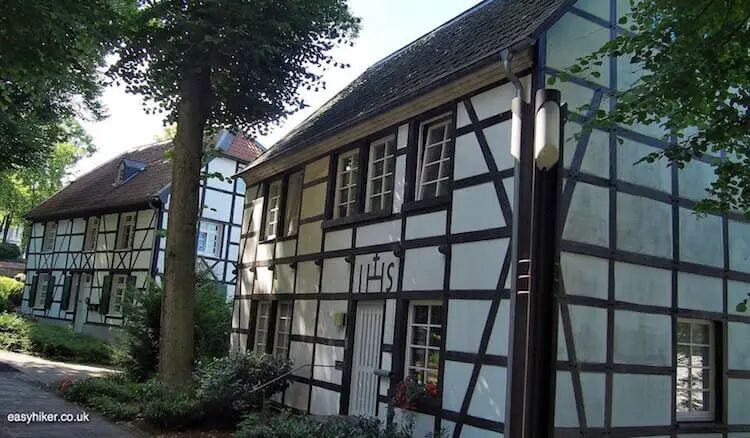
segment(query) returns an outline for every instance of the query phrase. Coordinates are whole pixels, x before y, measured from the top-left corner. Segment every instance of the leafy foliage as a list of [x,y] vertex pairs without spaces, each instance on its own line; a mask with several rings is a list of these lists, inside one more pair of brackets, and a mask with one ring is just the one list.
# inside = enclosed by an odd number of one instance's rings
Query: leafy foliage
[[0,260],[13,261],[18,260],[21,255],[21,251],[17,245],[7,242],[0,242]]
[[628,61],[639,72],[639,78],[627,89],[616,92],[617,106],[613,112],[598,111],[593,123],[605,126],[643,124],[658,124],[665,130],[664,138],[673,145],[642,158],[649,163],[662,158],[681,168],[696,157],[726,154],[726,158],[713,160],[717,179],[707,192],[707,197],[698,204],[697,210],[719,212],[738,211],[750,214],[750,118],[750,77],[747,67],[750,63],[750,3],[728,0],[652,0],[632,3],[632,14],[621,17],[618,24],[627,30],[592,54],[579,59],[561,79],[567,80],[571,76],[598,75],[597,69],[608,56],[616,56]]
[[[161,311],[163,289],[158,283],[151,281],[145,290],[127,289],[123,307],[124,325],[115,334],[115,362],[133,379],[142,383],[156,373],[158,364]],[[195,344],[195,356],[198,360],[224,356],[228,350],[228,342],[231,323],[231,309],[217,283],[204,274],[200,276],[196,287]]]
[[[243,412],[252,409],[261,409],[263,400],[284,390],[289,384],[289,377],[281,378],[284,374],[290,373],[292,364],[289,359],[271,355],[252,352],[232,352],[226,357],[221,358],[199,365],[196,375],[199,382],[198,395],[203,402],[203,408],[211,418],[227,418],[231,420],[238,419]],[[261,385],[268,383],[278,378],[280,379],[259,390],[255,390]]]
[[13,311],[20,305],[24,286],[24,283],[9,277],[0,276],[0,313]]
[[0,172],[33,166],[44,159],[57,143],[64,142],[70,137],[64,121],[77,115],[100,118],[105,114],[99,100],[104,80],[100,72],[105,65],[104,56],[118,44],[124,16],[134,11],[135,3],[129,0],[94,0],[83,2],[72,0],[5,0],[2,5],[3,12],[0,18],[0,40],[3,48],[0,69],[0,149],[4,160],[0,161]]
[[108,364],[110,360],[110,348],[104,341],[76,333],[69,327],[40,323],[12,314],[0,314],[0,349],[37,354],[45,358],[86,363]]

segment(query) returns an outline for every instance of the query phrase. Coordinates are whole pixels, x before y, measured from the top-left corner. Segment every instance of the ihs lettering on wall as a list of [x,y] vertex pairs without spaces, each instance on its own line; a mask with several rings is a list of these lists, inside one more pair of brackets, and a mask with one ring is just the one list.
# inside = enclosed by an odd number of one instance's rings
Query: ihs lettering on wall
[[398,276],[398,261],[392,254],[388,253],[380,254],[377,253],[373,255],[358,256],[356,261],[354,273],[357,279],[357,283],[354,292],[365,293],[377,293],[390,292],[395,290],[396,283]]

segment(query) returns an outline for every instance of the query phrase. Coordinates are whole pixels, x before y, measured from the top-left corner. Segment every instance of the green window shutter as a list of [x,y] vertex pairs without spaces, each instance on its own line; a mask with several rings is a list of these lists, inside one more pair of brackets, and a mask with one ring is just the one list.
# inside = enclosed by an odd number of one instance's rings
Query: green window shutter
[[112,282],[112,276],[105,276],[103,282],[103,286],[101,291],[101,295],[99,311],[100,314],[104,314],[108,313]]
[[45,297],[44,309],[49,310],[51,306],[54,296],[55,281],[55,277],[51,275],[50,275],[48,284],[47,293]]
[[36,299],[37,288],[38,284],[38,275],[34,275],[36,276],[33,276],[29,292],[28,305],[30,309],[34,307]]
[[64,282],[61,299],[61,305],[60,303],[61,308],[66,310],[71,307],[69,302],[70,298],[73,276],[65,276]]

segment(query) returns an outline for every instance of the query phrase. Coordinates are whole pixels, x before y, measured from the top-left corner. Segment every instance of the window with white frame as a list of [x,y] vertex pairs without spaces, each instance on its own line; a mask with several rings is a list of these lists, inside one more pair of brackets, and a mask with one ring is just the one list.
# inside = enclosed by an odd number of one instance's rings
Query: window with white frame
[[221,251],[222,227],[220,224],[207,221],[201,221],[199,227],[197,247],[197,253],[200,255],[212,257],[219,257]]
[[48,222],[45,227],[45,231],[43,245],[43,252],[53,252],[55,247],[55,243],[57,230],[57,222]]
[[298,230],[302,191],[303,187],[304,172],[300,171],[289,176],[286,193],[284,221],[284,235],[288,236],[296,234]]
[[676,418],[680,421],[702,421],[714,419],[715,369],[715,358],[713,325],[712,321],[679,318],[677,322],[676,379]]
[[266,352],[266,348],[269,328],[269,321],[271,310],[271,302],[258,302],[258,308],[256,322],[254,342],[254,351],[260,353]]
[[288,353],[289,337],[291,333],[292,302],[279,302],[277,310],[277,320],[275,329],[274,354],[281,357],[287,357]]
[[124,297],[127,286],[128,275],[114,275],[112,279],[112,285],[109,305],[108,314],[122,314]]
[[282,181],[280,180],[269,183],[268,194],[268,200],[266,206],[266,220],[264,230],[264,239],[272,239],[276,237],[279,220],[280,201],[281,197]]
[[86,234],[84,244],[84,251],[95,251],[97,241],[99,224],[99,217],[90,217],[88,221]]
[[120,250],[123,249],[131,249],[133,243],[135,231],[136,213],[128,213],[121,215],[117,239],[116,249]]
[[368,174],[366,204],[366,211],[390,210],[392,205],[393,194],[395,159],[395,136],[391,135],[371,143],[369,153]]
[[438,301],[432,302],[412,302],[409,307],[406,361],[406,368],[408,374],[416,377],[419,382],[426,383],[437,383],[440,358],[441,333],[442,325],[442,304]]
[[49,282],[51,277],[49,273],[40,273],[38,276],[36,292],[36,299],[34,304],[33,302],[33,307],[37,307],[40,308],[44,307],[47,294],[49,286]]
[[334,218],[343,218],[357,213],[358,209],[357,196],[358,192],[359,170],[359,155],[360,151],[358,148],[351,151],[340,154],[338,158],[336,178],[336,189],[334,205]]
[[450,170],[453,152],[452,135],[452,123],[450,115],[445,115],[424,123],[420,127],[420,140],[418,154],[417,179],[417,201],[447,195],[451,177]]

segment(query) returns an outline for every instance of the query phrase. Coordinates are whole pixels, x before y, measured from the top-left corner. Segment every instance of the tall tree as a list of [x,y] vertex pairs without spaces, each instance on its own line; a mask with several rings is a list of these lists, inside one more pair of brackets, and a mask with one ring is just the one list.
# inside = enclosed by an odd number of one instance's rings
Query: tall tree
[[190,380],[193,348],[193,317],[195,282],[195,260],[199,181],[204,131],[226,127],[245,132],[260,132],[305,104],[296,94],[299,86],[314,87],[321,81],[315,67],[331,61],[330,50],[338,43],[349,42],[356,34],[359,22],[350,14],[345,0],[140,0],[138,11],[122,46],[116,50],[119,60],[111,71],[112,75],[123,80],[130,92],[142,94],[153,110],[165,113],[167,123],[177,123],[172,160],[173,170],[167,240],[159,366],[160,380],[167,385],[178,385]]
[[673,145],[644,157],[643,161],[653,162],[662,158],[681,168],[692,159],[710,154],[717,157],[725,153],[725,158],[714,161],[716,180],[707,192],[707,197],[697,205],[697,211],[718,212],[738,211],[750,216],[750,74],[750,2],[729,0],[656,0],[635,2],[631,0],[632,13],[624,15],[618,22],[626,30],[592,54],[578,60],[567,72],[574,75],[597,74],[596,71],[609,56],[623,57],[633,65],[638,73],[631,87],[616,93],[617,105],[613,112],[600,111],[592,122],[605,125],[660,124],[665,130],[664,139]]
[[105,114],[99,100],[103,84],[104,56],[118,44],[124,16],[135,11],[135,0],[1,0],[0,5],[0,111],[0,172],[10,169],[31,166],[43,160],[57,143],[68,141],[69,132],[64,125],[64,120],[77,116],[101,119]]
[[68,141],[54,145],[52,151],[43,159],[32,166],[18,170],[8,170],[0,173],[0,216],[6,226],[24,223],[22,217],[24,213],[36,206],[54,194],[62,188],[74,165],[80,160],[94,153],[95,149],[92,140],[76,122],[71,121],[59,125]]

